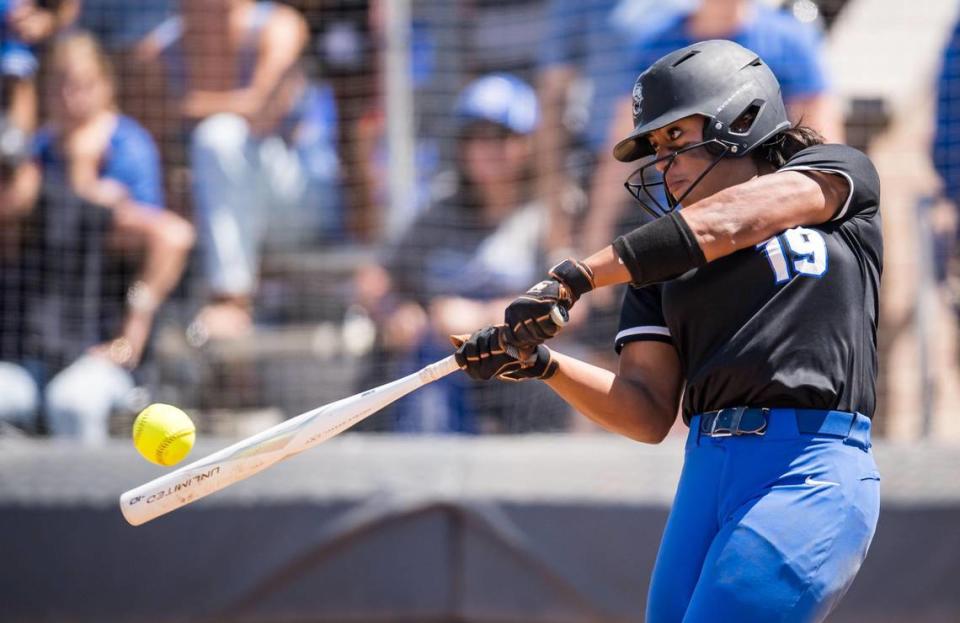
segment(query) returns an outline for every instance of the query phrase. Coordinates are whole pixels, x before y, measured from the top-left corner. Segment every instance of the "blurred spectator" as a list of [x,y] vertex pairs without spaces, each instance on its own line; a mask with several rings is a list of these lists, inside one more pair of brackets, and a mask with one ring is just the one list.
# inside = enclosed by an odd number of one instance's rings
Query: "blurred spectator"
[[[955,251],[960,232],[956,231],[960,218],[957,213],[960,206],[960,21],[957,21],[944,49],[936,89],[937,98],[935,128],[932,149],[933,163],[942,183],[941,197],[946,201],[930,201],[931,215],[920,214],[920,218],[929,218],[932,228],[933,255],[935,274],[938,282],[947,282],[954,308],[960,312],[960,293],[956,281]],[[919,206],[921,210],[928,204],[922,201]]]
[[956,206],[960,206],[960,21],[954,27],[952,34],[944,50],[937,86],[936,126],[933,147],[933,162],[943,184],[943,194]]
[[[165,90],[165,76],[160,67],[139,62],[134,52],[137,46],[145,37],[173,14],[178,4],[175,0],[132,1],[128,0],[83,0],[78,22],[80,27],[94,34],[106,52],[116,73],[117,100],[124,111],[146,127],[151,134],[160,144],[162,161],[168,174],[174,169],[171,165],[183,163],[183,147],[176,132],[179,115],[172,109]],[[186,194],[185,189],[168,183],[170,207],[178,211],[187,202],[180,196]]]
[[138,54],[146,60],[161,59],[166,65],[172,93],[180,98],[182,115],[190,126],[190,155],[195,211],[211,300],[199,313],[194,328],[199,339],[243,336],[252,329],[252,302],[263,248],[291,250],[320,241],[342,239],[342,210],[339,185],[340,170],[336,148],[336,112],[331,90],[309,82],[299,60],[307,42],[307,25],[298,12],[278,3],[247,0],[195,0],[180,2],[181,13],[158,26],[139,47]]
[[83,28],[95,34],[103,47],[109,52],[130,50],[138,44],[147,34],[172,15],[176,7],[176,0],[153,0],[134,2],[127,0],[83,0],[78,24]]
[[[364,193],[358,193],[365,218],[386,240],[396,240],[421,212],[430,205],[436,192],[444,193],[436,176],[446,164],[455,160],[457,151],[456,124],[450,113],[465,79],[493,72],[508,72],[519,77],[529,74],[534,63],[543,23],[544,0],[417,0],[411,4],[409,21],[400,28],[392,28],[391,9],[395,4],[385,0],[371,0],[370,5],[370,30],[382,56],[392,38],[397,37],[408,44],[410,70],[403,80],[393,82],[400,91],[412,90],[413,141],[410,168],[413,177],[409,196],[397,195],[390,185],[390,145],[387,134],[388,117],[396,100],[382,90],[372,99],[355,129],[354,159],[363,175],[358,181]],[[388,65],[382,57],[376,65],[381,72]],[[405,114],[400,107],[395,118],[403,123]],[[376,84],[384,85],[389,82],[382,75]]]
[[573,219],[586,201],[577,189],[584,185],[601,153],[607,147],[606,134],[611,124],[615,101],[628,91],[637,74],[624,52],[630,42],[640,40],[691,8],[696,0],[549,0],[547,4],[545,36],[540,47],[537,87],[541,105],[542,117],[536,144],[539,193],[547,205],[551,216],[546,245],[552,255],[561,260],[571,254]]
[[38,66],[35,53],[36,47],[70,26],[76,21],[80,8],[80,0],[0,0],[0,90],[2,111],[13,124],[26,131],[33,131],[36,124],[37,104],[35,77]]
[[27,182],[27,169],[23,166],[30,153],[30,142],[29,135],[16,125],[12,123],[4,116],[0,115],[0,213],[11,218],[26,208],[31,199],[31,184]]
[[[842,117],[831,93],[821,55],[821,34],[810,25],[799,22],[792,14],[773,8],[754,0],[702,0],[696,9],[686,14],[675,15],[656,30],[636,40],[627,51],[628,61],[635,77],[663,55],[701,40],[730,39],[756,52],[778,76],[790,119],[816,129],[830,142],[843,141]],[[629,85],[620,90],[620,99],[614,103],[613,123],[608,133],[608,145],[604,149],[590,188],[589,214],[580,246],[585,249],[600,248],[610,243],[627,202],[623,183],[633,168],[615,160],[612,155],[612,143],[633,130],[631,95]]]
[[[459,151],[456,192],[432,206],[412,224],[401,241],[389,249],[384,265],[362,268],[357,279],[358,301],[380,327],[380,345],[374,360],[378,372],[392,377],[410,372],[451,352],[448,335],[468,333],[485,324],[501,322],[504,303],[541,269],[539,242],[545,224],[543,209],[532,198],[530,183],[532,160],[532,136],[537,120],[536,96],[530,86],[509,74],[491,74],[474,81],[462,92],[456,109]],[[404,400],[396,409],[396,429],[407,431],[482,432],[489,429],[516,430],[531,414],[511,413],[510,398],[518,392],[539,391],[538,384],[510,385],[508,391],[488,391],[461,375],[451,375]],[[533,401],[542,413],[538,425],[550,425],[548,403]]]
[[179,279],[193,240],[193,229],[186,221],[164,209],[157,152],[152,139],[136,122],[116,111],[110,66],[95,40],[89,34],[73,33],[55,41],[48,57],[50,119],[37,134],[33,161],[14,168],[15,201],[1,204],[0,220],[22,226],[20,239],[3,261],[4,311],[16,311],[22,326],[11,327],[21,339],[0,341],[6,363],[0,364],[0,420],[28,425],[42,405],[50,433],[96,441],[106,437],[108,416],[136,384],[131,373],[142,361],[158,308]]
[[353,0],[346,2],[335,0],[286,0],[289,4],[301,12],[309,25],[311,44],[307,53],[308,69],[314,76],[320,75],[331,87],[335,95],[339,121],[338,151],[342,163],[344,202],[349,208],[345,215],[345,225],[352,239],[367,242],[372,241],[376,231],[376,212],[365,185],[366,161],[356,146],[357,142],[354,130],[373,104],[377,91],[375,53],[377,42],[372,39],[371,24],[371,0]]
[[494,71],[508,71],[517,76],[528,77],[535,68],[546,22],[545,13],[547,2],[543,0],[462,0],[459,4],[461,8],[460,19],[470,26],[461,31],[462,62],[464,70],[472,76]]
[[[453,159],[443,149],[445,139],[450,139],[454,133],[450,112],[459,85],[449,89],[448,81],[458,79],[461,73],[449,67],[456,55],[448,41],[459,5],[432,0],[415,3],[409,26],[409,83],[412,90],[414,135],[412,168],[415,176],[410,203],[404,203],[392,195],[389,180],[390,157],[387,130],[387,117],[390,106],[385,89],[386,46],[391,36],[388,31],[389,9],[388,0],[374,0],[370,3],[369,26],[374,40],[381,43],[376,49],[380,57],[374,65],[380,74],[374,82],[379,88],[365,105],[362,115],[352,130],[352,161],[358,164],[358,171],[351,173],[359,184],[359,204],[351,207],[361,214],[366,229],[381,239],[395,240],[429,204],[433,193],[432,184],[442,161],[448,162]],[[441,54],[443,48],[450,53]]]

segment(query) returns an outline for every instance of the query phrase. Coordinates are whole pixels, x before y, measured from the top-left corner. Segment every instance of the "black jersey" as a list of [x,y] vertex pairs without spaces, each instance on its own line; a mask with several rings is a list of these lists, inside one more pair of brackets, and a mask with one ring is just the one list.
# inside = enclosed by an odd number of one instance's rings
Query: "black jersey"
[[847,199],[832,220],[820,225],[790,229],[760,244],[719,259],[668,282],[641,288],[628,288],[621,314],[620,330],[616,338],[617,353],[629,341],[658,340],[672,343],[678,352],[686,382],[682,415],[688,421],[692,414],[733,406],[786,407],[855,411],[871,417],[875,407],[876,344],[882,252],[878,174],[869,159],[859,151],[843,145],[818,145],[800,151],[779,170],[820,171],[845,176],[851,188]]

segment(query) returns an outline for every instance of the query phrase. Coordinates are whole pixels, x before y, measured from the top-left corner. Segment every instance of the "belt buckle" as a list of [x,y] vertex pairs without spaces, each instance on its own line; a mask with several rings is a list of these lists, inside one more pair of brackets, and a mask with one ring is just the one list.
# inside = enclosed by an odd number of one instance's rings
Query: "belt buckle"
[[[768,424],[769,408],[760,408],[762,421],[758,427],[751,429],[740,428],[744,413],[750,409],[746,405],[718,410],[712,419],[708,428],[703,433],[711,437],[726,437],[746,435],[756,435],[761,436],[765,434]],[[729,416],[725,415],[729,412]]]
[[[743,411],[746,407],[737,407],[718,410],[712,420],[706,434],[711,437],[717,438],[724,437],[729,437],[734,435]],[[733,411],[733,425],[723,426],[729,422],[721,422],[721,419],[726,419],[724,416],[727,411]]]

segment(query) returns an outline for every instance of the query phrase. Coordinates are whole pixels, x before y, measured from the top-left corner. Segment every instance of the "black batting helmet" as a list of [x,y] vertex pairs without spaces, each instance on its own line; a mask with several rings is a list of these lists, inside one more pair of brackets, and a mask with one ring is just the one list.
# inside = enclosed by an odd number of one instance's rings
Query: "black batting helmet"
[[691,45],[668,54],[654,63],[637,78],[633,91],[634,132],[615,146],[614,155],[619,161],[629,162],[655,153],[646,137],[649,133],[690,115],[703,115],[707,120],[704,127],[703,139],[724,150],[725,156],[742,157],[774,135],[790,126],[782,99],[780,85],[773,73],[757,54],[729,40],[710,40]]

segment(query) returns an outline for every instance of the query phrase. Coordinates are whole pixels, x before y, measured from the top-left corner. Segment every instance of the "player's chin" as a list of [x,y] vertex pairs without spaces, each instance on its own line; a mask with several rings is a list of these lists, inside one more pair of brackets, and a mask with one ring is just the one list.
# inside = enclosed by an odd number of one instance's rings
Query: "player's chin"
[[684,180],[681,180],[673,182],[667,182],[667,188],[671,195],[675,198],[683,197],[686,192],[690,189],[690,184]]

